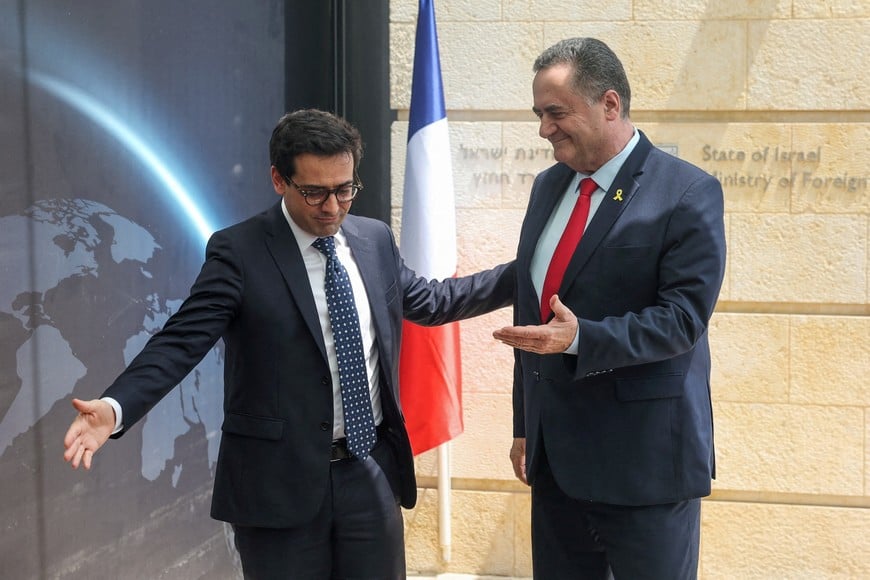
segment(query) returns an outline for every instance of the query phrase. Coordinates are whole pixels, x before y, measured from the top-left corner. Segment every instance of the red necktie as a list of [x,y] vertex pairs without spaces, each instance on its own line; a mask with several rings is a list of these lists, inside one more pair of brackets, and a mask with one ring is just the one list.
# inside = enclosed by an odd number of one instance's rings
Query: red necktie
[[545,277],[541,298],[541,317],[542,323],[546,323],[551,313],[549,303],[552,296],[557,293],[562,281],[566,268],[582,236],[589,213],[591,196],[597,188],[597,184],[590,178],[583,178],[579,185],[579,196],[562,235],[555,249]]

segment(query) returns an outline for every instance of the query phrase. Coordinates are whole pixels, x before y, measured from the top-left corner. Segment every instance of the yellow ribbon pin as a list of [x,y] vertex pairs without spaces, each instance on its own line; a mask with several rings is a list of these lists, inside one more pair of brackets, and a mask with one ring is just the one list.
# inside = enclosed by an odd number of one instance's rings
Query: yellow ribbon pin
[[615,193],[614,199],[612,200],[622,202],[623,200],[623,196],[622,198],[623,191],[622,189],[618,189]]

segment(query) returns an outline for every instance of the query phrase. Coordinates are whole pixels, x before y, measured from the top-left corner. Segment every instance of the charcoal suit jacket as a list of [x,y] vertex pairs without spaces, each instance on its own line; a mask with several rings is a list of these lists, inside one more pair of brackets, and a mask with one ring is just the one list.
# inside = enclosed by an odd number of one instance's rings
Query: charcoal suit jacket
[[[571,497],[618,505],[652,505],[708,495],[715,472],[707,326],[717,300],[725,265],[722,189],[716,178],[658,149],[641,133],[639,142],[627,158],[587,228],[570,261],[558,295],[579,319],[579,354],[540,355],[516,350],[514,381],[514,436],[526,438],[527,477],[533,486],[544,448],[556,483]],[[534,249],[550,214],[575,173],[564,164],[556,164],[535,178],[517,252],[516,324],[540,324],[540,303],[529,272]]]
[[[184,378],[221,337],[225,346],[222,438],[216,468],[211,516],[235,524],[265,527],[293,527],[314,518],[328,487],[333,421],[333,394],[330,371],[316,307],[302,256],[279,202],[267,211],[214,234],[207,245],[206,259],[186,301],[104,394],[120,402],[126,431]],[[342,227],[365,286],[373,318],[381,370],[381,399],[387,433],[402,474],[397,494],[406,508],[415,505],[416,493],[413,459],[399,402],[398,363],[403,318],[430,326],[481,314],[511,303],[514,292],[514,271],[512,263],[472,276],[433,282],[417,277],[403,262],[390,229],[380,221],[347,214]]]

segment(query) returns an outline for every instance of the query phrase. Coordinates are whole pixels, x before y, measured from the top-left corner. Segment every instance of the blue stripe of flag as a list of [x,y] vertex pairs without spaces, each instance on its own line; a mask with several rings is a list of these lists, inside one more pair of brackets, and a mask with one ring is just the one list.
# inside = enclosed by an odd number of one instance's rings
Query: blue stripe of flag
[[415,50],[410,109],[408,139],[425,126],[446,117],[446,113],[443,90],[434,8],[434,0],[420,0],[416,32]]

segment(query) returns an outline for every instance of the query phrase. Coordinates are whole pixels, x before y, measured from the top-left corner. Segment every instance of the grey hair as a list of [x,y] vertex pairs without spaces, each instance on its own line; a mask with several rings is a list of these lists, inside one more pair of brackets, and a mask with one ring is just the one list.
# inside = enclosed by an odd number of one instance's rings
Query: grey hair
[[631,90],[623,65],[614,52],[604,43],[598,39],[577,37],[562,40],[543,51],[534,62],[533,69],[535,73],[558,64],[570,64],[574,71],[573,86],[577,93],[594,102],[600,99],[605,92],[612,89],[619,95],[622,106],[622,118],[629,118]]

